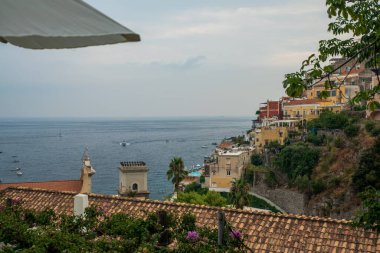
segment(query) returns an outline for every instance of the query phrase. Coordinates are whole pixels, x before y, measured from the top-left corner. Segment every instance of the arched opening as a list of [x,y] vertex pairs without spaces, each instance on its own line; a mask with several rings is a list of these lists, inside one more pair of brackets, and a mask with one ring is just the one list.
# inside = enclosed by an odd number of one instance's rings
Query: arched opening
[[132,186],[132,190],[134,191],[138,191],[138,184],[136,183],[135,182]]

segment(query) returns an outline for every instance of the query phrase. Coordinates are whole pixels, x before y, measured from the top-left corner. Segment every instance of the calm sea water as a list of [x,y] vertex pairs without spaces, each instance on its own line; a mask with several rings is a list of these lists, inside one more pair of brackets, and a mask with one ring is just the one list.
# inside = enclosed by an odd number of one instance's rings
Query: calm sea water
[[[249,118],[182,118],[176,119],[113,120],[30,120],[4,120],[0,120],[0,164],[0,178],[4,182],[37,181],[46,180],[79,179],[80,175],[81,160],[85,146],[88,145],[92,164],[97,172],[93,179],[93,191],[97,193],[116,194],[118,185],[118,166],[120,161],[145,161],[149,167],[148,182],[151,199],[162,199],[172,191],[172,184],[167,181],[166,173],[170,159],[174,156],[181,156],[184,160],[187,167],[203,163],[203,157],[209,154],[213,149],[212,142],[219,142],[224,138],[241,134],[250,128],[251,122]],[[21,167],[24,174],[18,177],[13,170],[17,167]],[[125,147],[120,146],[121,140],[125,140],[131,144]],[[205,144],[206,148],[202,148]]]

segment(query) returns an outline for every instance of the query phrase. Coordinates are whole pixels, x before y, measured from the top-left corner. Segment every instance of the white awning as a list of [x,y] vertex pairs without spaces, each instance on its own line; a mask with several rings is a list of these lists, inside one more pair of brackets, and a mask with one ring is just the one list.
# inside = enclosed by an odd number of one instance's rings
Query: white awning
[[127,42],[133,42],[140,41],[140,36],[129,29],[121,25],[81,0],[0,0],[0,42],[7,43],[26,48],[35,49],[49,49],[72,48]]

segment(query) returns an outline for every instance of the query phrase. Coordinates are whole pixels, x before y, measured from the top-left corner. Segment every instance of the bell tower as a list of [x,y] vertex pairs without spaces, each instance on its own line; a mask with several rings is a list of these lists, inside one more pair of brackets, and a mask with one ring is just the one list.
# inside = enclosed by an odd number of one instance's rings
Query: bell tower
[[119,188],[118,192],[120,196],[133,197],[145,199],[149,198],[148,186],[147,179],[148,169],[145,162],[139,161],[132,162],[120,162],[119,171]]
[[95,169],[92,166],[90,160],[89,151],[88,153],[88,148],[86,145],[82,158],[81,181],[82,179],[82,188],[80,193],[88,194],[92,192],[92,181],[91,177],[96,173]]

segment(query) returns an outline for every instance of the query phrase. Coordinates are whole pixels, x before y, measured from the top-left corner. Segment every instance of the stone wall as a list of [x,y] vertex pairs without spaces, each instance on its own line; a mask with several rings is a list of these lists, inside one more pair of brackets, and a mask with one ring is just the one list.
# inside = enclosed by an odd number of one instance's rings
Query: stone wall
[[268,188],[265,184],[261,183],[252,187],[252,191],[257,194],[262,196],[268,199],[280,207],[288,213],[299,214],[305,214],[305,210],[306,198],[304,194],[287,189],[282,188],[272,189]]

